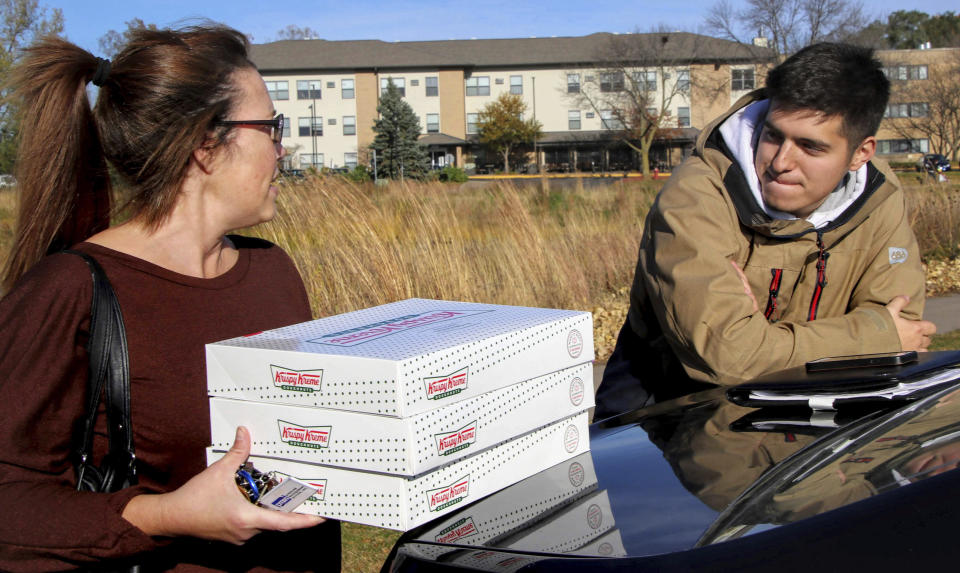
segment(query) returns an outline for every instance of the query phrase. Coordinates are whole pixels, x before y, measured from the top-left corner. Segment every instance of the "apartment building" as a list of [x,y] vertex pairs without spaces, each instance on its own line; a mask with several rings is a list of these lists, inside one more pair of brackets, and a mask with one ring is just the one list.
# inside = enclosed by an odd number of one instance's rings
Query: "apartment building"
[[891,98],[878,134],[878,154],[889,161],[914,162],[924,154],[938,152],[947,154],[952,146],[958,144],[956,129],[945,116],[954,115],[948,111],[957,105],[960,88],[960,48],[911,49],[877,51],[877,57],[886,64],[884,70],[891,83]]
[[[477,170],[495,167],[500,159],[477,143],[478,113],[504,92],[522,96],[530,116],[542,123],[542,135],[529,162],[554,170],[635,169],[639,164],[638,153],[624,143],[623,124],[612,102],[641,90],[651,104],[647,111],[662,118],[662,132],[650,151],[652,161],[667,166],[677,163],[692,146],[698,130],[742,95],[758,86],[772,57],[771,50],[688,33],[668,33],[619,35],[599,33],[581,37],[430,41],[414,42],[291,40],[253,46],[252,57],[264,78],[277,110],[290,119],[285,134],[289,167],[350,167],[368,161],[378,100],[391,80],[421,120],[421,144],[428,149],[434,166],[454,165]],[[658,46],[655,59],[646,51],[636,46]]]

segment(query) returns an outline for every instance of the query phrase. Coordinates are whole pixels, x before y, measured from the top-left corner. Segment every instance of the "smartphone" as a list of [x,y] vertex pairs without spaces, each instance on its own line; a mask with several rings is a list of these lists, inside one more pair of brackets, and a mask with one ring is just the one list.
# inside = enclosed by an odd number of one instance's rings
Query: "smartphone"
[[918,355],[916,351],[901,351],[886,353],[829,357],[814,360],[806,362],[806,371],[811,372],[868,367],[894,366],[912,363],[918,361]]

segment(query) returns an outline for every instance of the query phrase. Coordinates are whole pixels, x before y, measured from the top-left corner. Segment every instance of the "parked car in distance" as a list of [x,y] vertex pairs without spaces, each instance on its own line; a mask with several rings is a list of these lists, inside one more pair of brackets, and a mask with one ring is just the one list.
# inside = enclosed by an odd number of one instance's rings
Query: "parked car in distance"
[[675,384],[659,383],[645,407],[594,423],[590,428],[591,450],[408,532],[398,540],[381,573],[422,573],[464,571],[553,572],[720,571],[904,571],[925,563],[923,569],[951,568],[960,558],[955,532],[960,519],[960,471],[953,471],[960,461],[960,351],[928,352],[919,362],[933,365],[922,374],[899,377],[909,366],[873,368],[869,380],[883,387],[928,384],[924,391],[893,398],[873,394],[870,402],[824,410],[783,406],[752,408],[734,404],[722,388],[677,393]]
[[938,154],[927,154],[917,161],[916,166],[916,171],[938,171],[942,172],[951,170],[951,165],[948,159],[944,155]]
[[5,188],[14,187],[16,184],[16,179],[13,175],[9,174],[2,174],[0,177],[0,188]]

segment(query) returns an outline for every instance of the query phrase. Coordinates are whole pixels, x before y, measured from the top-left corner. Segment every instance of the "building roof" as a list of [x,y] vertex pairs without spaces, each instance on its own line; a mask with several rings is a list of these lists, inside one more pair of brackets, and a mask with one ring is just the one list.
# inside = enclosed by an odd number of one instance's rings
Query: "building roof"
[[611,58],[611,54],[623,54],[622,59],[638,60],[629,54],[660,52],[672,63],[719,63],[752,62],[773,57],[773,50],[685,32],[625,34],[597,33],[580,37],[568,37],[392,42],[373,40],[330,41],[320,39],[308,40],[288,40],[253,45],[251,57],[261,72],[291,72],[301,70],[364,70],[422,68],[470,68],[596,65]]

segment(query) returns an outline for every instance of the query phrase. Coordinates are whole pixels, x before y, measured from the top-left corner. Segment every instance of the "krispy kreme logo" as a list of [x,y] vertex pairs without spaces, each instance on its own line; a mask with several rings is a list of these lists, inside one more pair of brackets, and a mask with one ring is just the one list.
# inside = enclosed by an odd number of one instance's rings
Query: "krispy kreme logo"
[[469,448],[476,440],[476,421],[474,421],[457,430],[439,433],[434,435],[436,442],[438,455],[443,456]]
[[570,402],[575,406],[581,405],[584,397],[584,381],[579,377],[574,377],[571,381],[569,391]]
[[448,375],[423,378],[427,400],[439,400],[459,393],[467,388],[468,376],[468,368],[466,367]]
[[578,462],[573,462],[568,469],[568,477],[572,486],[579,487],[584,482],[585,476],[585,471],[582,465]]
[[568,333],[567,342],[567,349],[571,358],[578,358],[583,350],[583,338],[581,333],[577,329],[573,329]]
[[310,393],[320,390],[323,372],[323,369],[305,370],[300,371],[290,369],[275,365],[271,365],[271,375],[274,386],[286,390]]
[[437,534],[435,541],[439,543],[451,543],[469,537],[478,533],[478,530],[471,516],[459,520],[447,527]]
[[426,492],[429,511],[433,512],[442,510],[458,503],[468,497],[470,476],[468,475],[456,480],[453,484]]
[[449,320],[490,312],[489,310],[457,311],[447,310],[436,310],[422,313],[405,315],[382,321],[324,335],[308,341],[312,343],[342,347],[349,347],[375,340],[393,334]]
[[579,432],[576,426],[570,424],[565,431],[564,436],[564,447],[567,452],[570,453],[574,452],[577,448],[579,444]]
[[[299,481],[308,484],[316,489],[316,493],[311,496],[307,501],[324,501],[325,493],[327,483],[327,479],[314,479],[294,478]],[[281,483],[286,479],[294,476],[277,471],[273,472],[279,479]]]
[[587,508],[586,519],[590,528],[595,530],[599,528],[602,522],[602,509],[596,504],[592,504]]
[[281,441],[290,445],[314,449],[320,449],[329,447],[332,426],[321,426],[307,427],[294,424],[282,420],[278,420],[279,433]]

